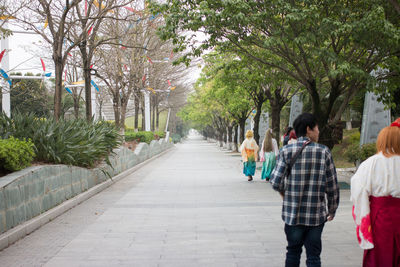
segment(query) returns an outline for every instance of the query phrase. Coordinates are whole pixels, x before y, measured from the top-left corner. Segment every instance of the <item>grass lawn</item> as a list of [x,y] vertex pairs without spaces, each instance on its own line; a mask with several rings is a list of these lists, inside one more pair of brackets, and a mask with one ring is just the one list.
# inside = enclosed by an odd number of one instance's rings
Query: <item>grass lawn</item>
[[[168,112],[169,111],[164,111],[160,113],[159,120],[159,129],[160,131],[164,131],[165,129]],[[133,128],[134,128],[134,117],[127,117],[125,121],[125,123],[126,127]],[[141,130],[142,116],[143,115],[139,114],[138,122],[139,128],[139,130]]]
[[338,168],[344,168],[355,167],[353,163],[354,162],[349,162],[344,155],[345,152],[348,146],[351,145],[350,139],[349,136],[358,131],[357,127],[356,129],[348,130],[344,130],[343,133],[343,139],[340,144],[335,145],[333,149],[332,148],[332,153],[335,165]]

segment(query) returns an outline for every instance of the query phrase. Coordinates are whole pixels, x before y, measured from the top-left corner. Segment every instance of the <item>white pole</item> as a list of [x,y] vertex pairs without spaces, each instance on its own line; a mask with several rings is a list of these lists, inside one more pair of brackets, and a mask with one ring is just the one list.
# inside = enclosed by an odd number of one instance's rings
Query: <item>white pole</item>
[[149,131],[151,130],[150,126],[151,122],[150,117],[150,96],[148,91],[145,91],[145,96],[144,94],[145,100],[145,131]]
[[[145,110],[145,131],[149,131],[151,130],[150,126],[151,122],[150,113],[150,97],[148,89],[149,87],[149,66],[150,62],[148,62],[145,70],[146,76],[146,81],[147,89],[146,87],[144,94]],[[147,55],[147,50],[146,53]]]
[[96,101],[96,90],[92,84],[91,87],[91,101],[92,111],[92,115],[94,119],[94,120],[98,120],[98,115]]
[[[10,88],[8,82],[3,79],[2,101],[2,109],[9,118],[11,116],[10,101]],[[6,50],[6,52],[1,63],[1,66],[4,71],[7,72],[9,71],[9,50],[8,52],[9,46],[9,39],[10,38],[6,37],[1,40],[1,50],[7,49]],[[5,29],[8,29],[8,24],[9,23],[5,22],[2,27]]]
[[168,112],[166,125],[165,132],[168,132],[168,127],[170,116],[171,108],[169,108]]

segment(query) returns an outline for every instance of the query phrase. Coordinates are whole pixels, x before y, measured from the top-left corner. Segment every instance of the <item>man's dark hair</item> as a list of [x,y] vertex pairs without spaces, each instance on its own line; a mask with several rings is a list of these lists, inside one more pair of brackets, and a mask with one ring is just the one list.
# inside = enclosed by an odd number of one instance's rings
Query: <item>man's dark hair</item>
[[312,129],[318,124],[314,115],[309,113],[302,113],[297,117],[293,123],[293,128],[294,126],[295,132],[297,137],[306,136],[307,132],[307,126],[311,129]]
[[289,135],[293,128],[289,126],[288,126],[286,130],[284,135],[287,136],[285,135]]

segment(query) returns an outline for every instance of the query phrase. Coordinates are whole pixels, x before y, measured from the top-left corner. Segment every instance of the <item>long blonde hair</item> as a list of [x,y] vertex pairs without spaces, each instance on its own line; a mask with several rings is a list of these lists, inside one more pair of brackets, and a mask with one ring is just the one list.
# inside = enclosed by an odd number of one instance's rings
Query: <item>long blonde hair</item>
[[253,136],[253,131],[251,130],[247,130],[245,136],[245,137],[249,139],[253,137],[254,135]]
[[273,148],[272,141],[272,130],[270,129],[269,128],[266,132],[263,144],[263,152],[271,152]]
[[400,155],[400,118],[399,118],[390,126],[383,128],[380,132],[377,139],[376,145],[377,153],[382,152],[383,156],[390,157],[394,155]]

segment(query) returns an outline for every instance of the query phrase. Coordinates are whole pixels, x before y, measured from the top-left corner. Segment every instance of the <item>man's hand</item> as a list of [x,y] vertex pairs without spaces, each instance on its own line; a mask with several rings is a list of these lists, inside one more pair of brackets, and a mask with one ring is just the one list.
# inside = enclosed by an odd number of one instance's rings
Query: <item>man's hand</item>
[[331,214],[327,216],[327,221],[332,221],[334,217],[334,215],[331,215]]

